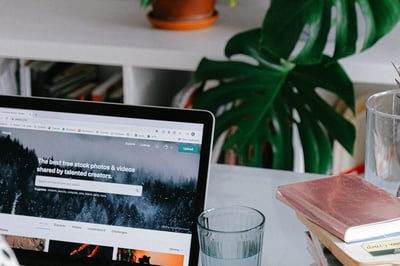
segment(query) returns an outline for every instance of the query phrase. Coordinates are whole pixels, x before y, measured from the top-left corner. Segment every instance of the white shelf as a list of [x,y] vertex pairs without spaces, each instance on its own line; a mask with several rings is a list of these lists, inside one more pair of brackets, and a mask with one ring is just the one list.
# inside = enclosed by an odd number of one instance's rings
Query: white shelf
[[[238,8],[229,8],[226,0],[220,0],[217,6],[220,16],[215,25],[207,29],[185,32],[165,31],[152,28],[146,18],[146,12],[140,8],[139,0],[0,0],[0,57],[79,62],[122,66],[125,74],[139,69],[172,70],[194,71],[203,56],[215,59],[223,59],[223,51],[226,41],[235,34],[241,31],[260,26],[268,4],[268,0],[250,0],[238,1]],[[400,54],[398,50],[400,42],[400,24],[396,29],[383,39],[373,48],[362,54],[343,60],[343,64],[353,80],[360,83],[394,84],[395,72],[390,62],[400,63]],[[126,91],[130,99],[134,96],[137,77],[124,78],[124,83],[130,86]],[[140,101],[128,100],[127,103],[140,103]]]
[[81,61],[93,63],[136,66],[154,68],[186,70],[194,70],[200,59],[206,55],[212,57],[222,57],[224,45],[227,39],[238,31],[258,26],[262,21],[265,8],[257,8],[260,4],[254,1],[254,5],[243,5],[234,9],[222,4],[217,8],[220,12],[220,18],[213,27],[202,30],[186,32],[165,31],[152,28],[147,20],[145,11],[141,9],[138,0],[12,0],[0,0],[0,56],[11,57],[40,58],[48,60]]

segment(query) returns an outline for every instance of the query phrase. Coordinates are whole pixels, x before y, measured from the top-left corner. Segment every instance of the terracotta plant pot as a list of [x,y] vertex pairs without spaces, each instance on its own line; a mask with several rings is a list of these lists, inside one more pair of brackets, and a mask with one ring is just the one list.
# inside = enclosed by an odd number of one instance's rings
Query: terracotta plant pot
[[152,9],[148,15],[148,18],[154,27],[172,30],[192,30],[204,28],[210,26],[216,21],[218,14],[214,8],[215,4],[215,0],[152,0]]

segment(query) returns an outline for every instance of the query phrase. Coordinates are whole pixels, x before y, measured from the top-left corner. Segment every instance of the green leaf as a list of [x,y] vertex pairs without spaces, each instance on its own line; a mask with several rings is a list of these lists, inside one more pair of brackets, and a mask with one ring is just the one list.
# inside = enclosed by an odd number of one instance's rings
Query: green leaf
[[335,139],[351,154],[353,153],[354,142],[355,138],[355,129],[354,125],[339,114],[324,100],[320,96],[316,94],[312,85],[304,83],[297,83],[298,92],[295,97],[299,102],[303,102],[313,115],[314,119],[320,121],[330,136]]
[[[228,115],[232,122],[231,126],[234,125],[238,126],[238,129],[234,135],[236,137],[231,137],[226,143],[226,147],[233,147],[239,150],[244,150],[246,145],[259,128],[260,124],[265,127],[264,118],[265,115],[269,110],[274,98],[259,97],[255,97],[246,102],[243,102],[239,104],[234,108],[225,112],[223,115],[217,117],[218,120],[223,116],[225,120]],[[246,130],[242,130],[242,128],[246,128]]]
[[336,16],[335,20],[336,32],[335,45],[334,58],[342,58],[354,54],[356,51],[356,45],[358,34],[357,18],[355,6],[353,1],[341,0],[336,0],[336,6],[335,4],[336,12]]
[[317,173],[319,169],[319,156],[318,143],[314,140],[316,140],[315,132],[313,131],[313,127],[311,122],[306,114],[304,108],[299,107],[301,108],[297,108],[300,117],[300,121],[298,124],[298,128],[301,141],[303,150],[303,153],[305,157],[304,163],[305,163],[304,167],[306,172],[313,172]]
[[[364,42],[362,51],[370,47],[386,34],[393,29],[400,19],[400,0],[336,0],[332,1],[310,0],[300,0],[296,1],[286,0],[281,0],[277,1],[272,1],[271,6],[267,12],[262,25],[260,41],[261,49],[269,54],[273,55],[277,58],[281,58],[302,64],[309,64],[316,63],[322,57],[323,53],[327,53],[328,33],[332,30],[335,37],[332,56],[338,59],[353,55],[356,51],[358,36],[357,20],[366,25],[364,31]],[[300,51],[296,52],[298,56],[294,56],[295,48]],[[334,19],[331,18],[331,14],[335,14]],[[282,14],[286,14],[284,19],[282,19]],[[305,30],[307,34],[301,34]],[[361,9],[361,13],[356,10]]]
[[281,169],[292,170],[294,165],[294,161],[293,160],[294,156],[293,137],[293,125],[290,113],[282,97],[277,97],[272,108],[268,115],[267,119],[268,123],[267,127],[266,127],[270,135],[266,139],[270,140],[273,153],[272,164],[272,168],[277,169]]
[[[287,117],[287,113],[283,104],[277,106],[269,106],[268,112],[258,109],[261,105],[256,102],[241,105],[233,110],[227,111],[217,119],[217,124],[229,124],[231,128],[235,128],[234,132],[226,141],[223,148],[226,150],[231,149],[235,151],[241,161],[247,165],[265,167],[268,160],[271,160],[273,168],[278,169],[284,169],[289,170],[293,168],[293,152],[291,126],[288,121]],[[218,136],[222,129],[217,127]]]
[[219,83],[212,88],[207,90],[194,99],[194,106],[197,108],[205,108],[209,110],[216,110],[219,106],[248,97],[265,95],[267,97],[274,97],[285,77],[288,73],[279,71],[274,68],[266,67],[262,68],[241,62],[237,63],[232,61],[228,62],[222,62],[207,60],[202,60],[198,68],[196,77],[199,83],[205,80],[219,80]]
[[310,66],[297,66],[290,74],[290,78],[294,80],[295,83],[300,82],[309,84],[307,86],[314,88],[322,88],[331,92],[337,95],[341,99],[352,109],[353,113],[355,112],[355,103],[353,83],[352,82],[344,70],[338,62],[334,61],[327,57],[324,57],[323,61],[319,64],[317,64]]
[[226,79],[233,78],[239,79],[251,75],[261,75],[262,70],[257,67],[258,66],[251,65],[245,62],[233,61],[221,61],[209,60],[205,58],[200,61],[195,74],[195,80],[198,82],[211,79],[218,79],[222,80]]
[[269,83],[264,84],[258,80],[245,79],[245,80],[226,82],[221,82],[220,85],[214,87],[206,91],[194,99],[194,103],[193,103],[196,108],[206,108],[211,110],[215,110],[221,106],[243,99],[264,94],[270,94],[272,90],[265,90]]
[[382,37],[389,32],[396,26],[400,19],[400,0],[358,0],[358,2],[362,11],[364,19],[366,25],[365,30],[365,36],[363,45],[362,50],[366,50],[378,41]]
[[320,173],[327,173],[332,170],[333,159],[332,148],[331,142],[329,137],[326,133],[326,132],[315,120],[311,120],[315,137],[315,141],[317,142],[319,153],[318,151],[319,161],[319,166],[317,171],[315,172]]
[[[337,140],[348,152],[352,153],[355,137],[355,127],[321,97],[318,91],[325,90],[335,95],[355,111],[354,89],[352,82],[337,60],[341,58],[357,53],[357,43],[360,38],[356,22],[361,20],[367,27],[365,31],[363,49],[367,49],[392,29],[400,20],[400,0],[273,0],[267,12],[261,27],[238,33],[229,40],[225,48],[226,61],[201,60],[196,72],[196,81],[205,85],[203,91],[195,98],[194,107],[212,110],[216,116],[216,136],[220,136],[223,132],[229,131],[230,135],[223,148],[232,150],[237,154],[239,162],[248,165],[293,170],[295,151],[293,146],[294,124],[297,126],[303,148],[306,171],[328,173],[332,164],[332,141]],[[328,36],[334,36],[333,42],[329,43]],[[302,30],[309,30],[308,34],[304,34]],[[327,50],[328,43],[331,49]]]
[[305,157],[305,171],[308,172],[323,173],[327,173],[331,169],[332,163],[332,157],[330,141],[324,130],[322,129],[314,118],[314,115],[301,106],[296,106],[300,117],[300,121],[297,125],[299,130],[301,141],[303,149],[303,153]]
[[[309,105],[316,112],[313,112],[315,119],[319,120],[326,129],[330,136],[335,139],[351,154],[353,154],[354,142],[356,133],[354,125],[339,114],[329,105],[318,96],[315,93],[313,98],[310,94],[306,97],[309,101]],[[337,129],[340,128],[340,130]]]
[[291,62],[282,62],[281,59],[270,54],[260,46],[260,42],[261,32],[260,28],[255,29],[239,33],[234,36],[230,39],[226,45],[225,50],[225,55],[229,58],[235,55],[244,55],[251,62],[253,62],[253,65],[258,65],[261,67],[269,68],[281,71],[286,72],[290,71],[294,66]]
[[327,4],[327,1],[317,1],[313,5],[314,12],[310,12],[309,17],[307,22],[308,26],[308,30],[306,31],[307,37],[304,45],[294,60],[297,64],[311,64],[318,63],[321,61],[323,53],[327,40],[330,28],[331,18],[331,6]]
[[251,53],[249,53],[250,48],[252,47],[256,49],[258,49],[260,44],[259,40],[260,40],[261,29],[260,28],[256,28],[256,29],[249,30],[247,31],[241,32],[233,36],[227,43],[225,47],[225,56],[229,58],[233,55],[238,54],[242,54],[251,56]]
[[296,45],[307,21],[308,14],[314,12],[312,8],[313,0],[298,1],[286,0],[280,0],[278,1],[271,1],[271,5],[267,12],[263,22],[262,31],[260,40],[262,49],[275,56],[275,57],[288,59]]

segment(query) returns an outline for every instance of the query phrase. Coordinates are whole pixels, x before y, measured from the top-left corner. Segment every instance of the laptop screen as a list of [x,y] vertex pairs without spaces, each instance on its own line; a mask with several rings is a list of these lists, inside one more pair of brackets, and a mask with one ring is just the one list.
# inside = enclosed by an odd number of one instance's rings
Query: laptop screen
[[203,208],[210,157],[210,148],[212,140],[213,118],[210,113],[203,111],[107,104],[48,99],[0,96],[0,206],[0,232],[14,249],[21,265],[60,265],[64,262],[68,264],[101,265],[193,265],[197,263],[198,250],[195,219]]

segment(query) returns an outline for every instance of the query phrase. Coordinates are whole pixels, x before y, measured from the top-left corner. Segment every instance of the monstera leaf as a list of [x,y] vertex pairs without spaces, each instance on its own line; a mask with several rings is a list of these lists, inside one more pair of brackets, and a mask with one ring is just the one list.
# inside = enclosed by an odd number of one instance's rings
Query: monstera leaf
[[[225,46],[226,61],[202,59],[195,73],[198,82],[204,84],[217,81],[215,86],[203,90],[194,100],[194,108],[208,109],[216,115],[215,140],[229,132],[223,146],[225,150],[233,150],[239,159],[239,163],[246,165],[289,170],[293,170],[295,154],[293,139],[296,130],[298,131],[304,156],[305,172],[329,173],[332,163],[332,140],[337,140],[348,152],[352,153],[356,130],[352,124],[335,111],[333,107],[325,101],[320,92],[325,90],[337,96],[354,111],[354,91],[352,82],[337,60],[368,49],[395,26],[400,18],[400,0],[273,0],[265,16],[262,27],[239,33],[231,38]],[[358,21],[365,26],[362,30],[357,28]]]

